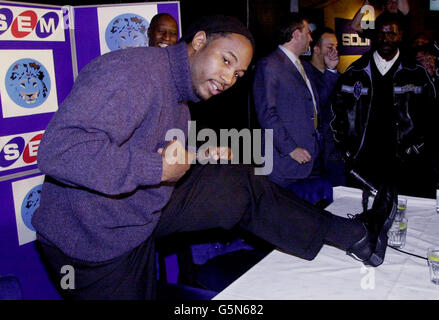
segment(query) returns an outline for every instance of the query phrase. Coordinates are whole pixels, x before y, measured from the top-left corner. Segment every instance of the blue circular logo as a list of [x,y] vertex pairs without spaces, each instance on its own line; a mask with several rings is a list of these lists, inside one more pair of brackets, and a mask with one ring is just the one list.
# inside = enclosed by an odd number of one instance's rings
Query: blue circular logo
[[130,13],[126,13],[115,17],[108,25],[105,33],[105,37],[108,48],[112,51],[132,47],[144,47],[148,46],[148,39],[147,32],[149,24],[144,18],[138,15]]
[[24,58],[13,63],[8,70],[6,74],[5,84],[7,92],[10,98],[18,105],[25,108],[34,108],[39,106],[46,101],[50,93],[51,83],[49,74],[45,67],[41,63],[34,59]]
[[30,230],[35,231],[35,228],[32,226],[31,221],[35,210],[39,207],[40,203],[40,199],[42,187],[42,183],[41,185],[36,186],[30,190],[27,194],[24,199],[21,207],[21,211],[22,219],[24,223]]

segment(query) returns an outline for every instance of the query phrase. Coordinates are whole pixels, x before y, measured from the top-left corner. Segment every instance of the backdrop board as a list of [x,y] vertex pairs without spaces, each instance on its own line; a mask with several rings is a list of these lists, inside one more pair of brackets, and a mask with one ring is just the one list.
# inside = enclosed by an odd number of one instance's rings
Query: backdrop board
[[41,299],[60,299],[60,296],[50,281],[48,276],[35,247],[35,230],[30,222],[34,210],[38,207],[44,175],[40,174],[37,174],[0,182],[0,200],[2,204],[0,219],[0,275],[13,275],[18,278],[23,294],[24,299],[40,300]]
[[151,20],[153,16],[159,13],[169,13],[176,20],[179,27],[179,37],[181,37],[181,23],[179,2],[150,2],[146,3],[138,3],[114,5],[79,6],[74,8],[74,16],[77,68],[79,72],[89,61],[98,56],[114,50],[137,46],[148,46],[148,40],[147,31]]
[[370,50],[371,46],[370,39],[362,38],[353,30],[351,26],[352,20],[348,19],[339,18],[335,18],[335,31],[339,45],[338,47],[338,51],[341,56],[348,55],[358,55],[360,56]]
[[68,8],[64,7],[0,1],[0,199],[1,203],[0,218],[0,275],[14,275],[19,279],[24,299],[59,299],[58,294],[49,280],[35,248],[35,231],[31,223],[32,214],[38,206],[44,176],[37,170],[37,154],[40,141],[51,118],[70,91],[74,82],[72,56],[71,31],[66,24],[70,13]]
[[73,84],[73,76],[71,46],[69,29],[64,27],[65,17],[68,13],[65,9],[58,7],[8,2],[0,2],[0,149],[0,178],[5,176],[36,168],[36,154],[39,138],[34,133],[45,129],[54,112],[69,93]]
[[[31,223],[32,216],[39,204],[44,176],[37,168],[37,156],[39,144],[50,119],[70,92],[78,71],[92,59],[109,51],[137,45],[147,46],[148,41],[146,33],[151,19],[155,14],[165,12],[171,14],[181,26],[179,2],[143,3],[78,7],[22,3],[0,0],[0,276],[13,275],[18,278],[23,292],[23,299],[61,299],[49,278],[35,247],[36,232]],[[131,37],[129,45],[120,45],[120,35],[128,30]]]

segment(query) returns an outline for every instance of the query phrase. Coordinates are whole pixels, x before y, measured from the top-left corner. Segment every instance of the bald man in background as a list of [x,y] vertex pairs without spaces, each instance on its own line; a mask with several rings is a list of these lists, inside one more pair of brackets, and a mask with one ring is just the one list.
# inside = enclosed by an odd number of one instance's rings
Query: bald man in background
[[149,40],[149,47],[159,47],[163,48],[171,45],[175,45],[178,40],[178,25],[176,21],[170,14],[165,13],[161,13],[154,16],[151,21],[150,25],[147,32]]

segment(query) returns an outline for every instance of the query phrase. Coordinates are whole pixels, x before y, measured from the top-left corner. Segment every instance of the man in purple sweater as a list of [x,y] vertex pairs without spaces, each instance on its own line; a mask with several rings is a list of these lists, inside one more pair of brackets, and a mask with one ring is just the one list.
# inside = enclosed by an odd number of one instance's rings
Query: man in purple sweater
[[[254,175],[253,168],[241,165],[197,165],[190,169],[193,154],[185,150],[179,141],[168,142],[165,138],[169,129],[185,130],[190,117],[185,101],[205,100],[231,87],[245,73],[252,59],[254,44],[252,34],[235,18],[219,16],[202,19],[189,30],[184,42],[165,48],[134,48],[110,52],[94,60],[81,71],[71,92],[50,122],[40,145],[38,159],[39,168],[46,174],[40,205],[31,222],[36,230],[41,254],[63,297],[77,299],[151,299],[155,298],[154,249],[155,239],[174,233],[220,227],[228,229],[238,225],[281,248],[305,259],[313,259],[325,243],[335,245],[367,264],[379,265],[384,257],[380,243],[394,215],[394,201],[389,192],[380,193],[372,210],[352,219],[339,218],[319,209],[272,184],[266,177]],[[74,267],[75,283],[66,289],[60,283],[65,265]],[[171,162],[166,159],[170,148],[186,161]]]

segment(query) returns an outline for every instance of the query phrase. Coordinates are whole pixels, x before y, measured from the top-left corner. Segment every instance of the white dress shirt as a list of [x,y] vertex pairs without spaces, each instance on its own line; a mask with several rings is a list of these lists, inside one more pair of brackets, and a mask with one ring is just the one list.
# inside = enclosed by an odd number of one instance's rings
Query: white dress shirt
[[387,61],[380,56],[377,51],[374,52],[373,57],[376,65],[380,73],[384,76],[391,68],[395,62],[398,58],[400,54],[399,49],[397,53],[395,56],[392,60],[388,61]]

